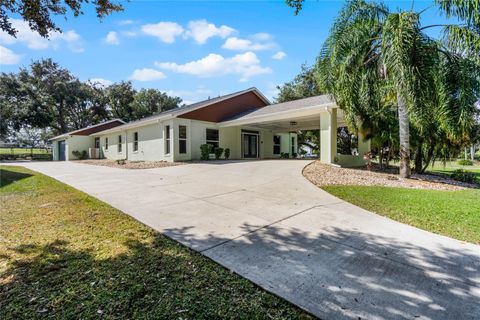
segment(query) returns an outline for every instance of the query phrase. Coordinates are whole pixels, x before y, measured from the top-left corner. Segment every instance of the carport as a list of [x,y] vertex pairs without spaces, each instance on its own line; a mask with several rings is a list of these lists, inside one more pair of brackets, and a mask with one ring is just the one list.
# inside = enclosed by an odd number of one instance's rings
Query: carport
[[337,128],[346,127],[343,113],[330,95],[322,95],[309,98],[271,105],[238,115],[220,123],[220,127],[234,127],[238,126],[270,130],[275,133],[279,133],[296,132],[306,130],[320,130],[320,153],[319,157],[322,162],[332,164],[336,164],[344,166],[360,166],[366,164],[362,156],[370,150],[370,141],[363,138],[361,134],[357,134],[358,138],[358,145],[356,154],[341,154],[337,152]]

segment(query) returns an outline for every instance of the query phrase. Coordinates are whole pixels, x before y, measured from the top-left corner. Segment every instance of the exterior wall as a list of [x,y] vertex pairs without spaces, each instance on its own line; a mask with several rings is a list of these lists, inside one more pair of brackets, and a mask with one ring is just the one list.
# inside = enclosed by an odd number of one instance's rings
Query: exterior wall
[[[77,157],[73,155],[72,151],[80,151],[78,152],[86,151],[88,154],[88,149],[94,147],[94,138],[89,136],[71,136],[65,139],[65,146],[66,160],[74,160],[78,159]],[[57,142],[57,146],[58,148],[58,144]]]
[[370,151],[371,144],[371,140],[365,140],[363,136],[359,133],[358,142],[358,156],[337,154],[336,161],[334,162],[344,167],[354,167],[363,166],[367,163],[363,158],[364,154]]
[[[106,158],[110,160],[116,160],[127,159],[126,136],[125,132],[116,132],[114,133],[100,136],[100,149],[101,149],[100,153],[102,158]],[[118,153],[118,137],[120,134],[122,137],[122,151]],[[108,149],[106,149],[106,138],[108,138]]]
[[272,157],[277,158],[281,156],[279,155],[273,155],[273,135],[277,135],[281,137],[280,140],[280,152],[283,153],[288,153],[292,158],[292,137],[294,140],[293,147],[296,154],[298,154],[298,137],[297,133],[274,133],[272,136],[272,143],[271,147],[272,153]]
[[59,159],[59,152],[58,145],[59,141],[63,140],[64,139],[59,139],[57,140],[52,140],[52,157],[53,161],[58,161]]
[[[127,130],[126,133],[128,140],[128,151],[127,149],[128,156],[128,160],[135,161],[155,161],[166,160],[164,156],[164,126],[160,123],[154,124]],[[134,133],[138,132],[138,150],[134,152]]]

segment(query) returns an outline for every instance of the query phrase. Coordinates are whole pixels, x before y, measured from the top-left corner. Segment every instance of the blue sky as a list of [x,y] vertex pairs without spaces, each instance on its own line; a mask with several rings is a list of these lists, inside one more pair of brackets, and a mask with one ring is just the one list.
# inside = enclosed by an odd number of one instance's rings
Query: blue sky
[[[338,11],[343,6],[343,1],[311,1],[306,3],[303,10],[298,16],[294,16],[293,9],[286,6],[283,1],[134,1],[124,4],[125,12],[111,15],[100,22],[91,10],[86,10],[83,17],[56,20],[64,32],[53,36],[49,42],[31,33],[21,20],[14,20],[20,32],[17,40],[0,33],[1,72],[13,72],[39,58],[51,58],[70,70],[82,80],[95,79],[106,83],[132,80],[136,88],[156,88],[181,97],[187,103],[193,102],[254,86],[258,87],[269,99],[276,95],[276,86],[292,79],[299,71],[302,63],[313,64],[321,46]],[[424,15],[425,23],[437,23],[442,20],[436,14],[436,8]],[[409,8],[412,1],[389,1],[391,7]],[[422,8],[428,6],[432,1],[415,1],[415,7]]]

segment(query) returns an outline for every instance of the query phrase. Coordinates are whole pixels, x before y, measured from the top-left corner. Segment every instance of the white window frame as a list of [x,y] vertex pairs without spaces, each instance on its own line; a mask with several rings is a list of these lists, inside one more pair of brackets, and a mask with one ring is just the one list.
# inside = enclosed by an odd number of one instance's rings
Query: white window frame
[[[215,142],[217,147],[219,147],[220,143],[219,145],[220,132],[219,129],[211,128],[206,128],[206,132],[205,130],[206,136],[206,144],[209,144],[213,142],[214,144]],[[217,139],[219,140],[208,140],[208,130],[214,130],[218,132],[218,136]],[[212,153],[214,152],[213,149],[215,148],[212,148]]]
[[[188,127],[185,125],[179,125],[178,128],[178,132],[179,150],[179,154],[187,154],[188,152],[188,147],[187,143],[188,137]],[[184,127],[185,129],[185,137],[183,138],[181,137],[180,132],[180,127]],[[180,148],[181,141],[185,141],[185,149],[183,153],[181,150],[181,146]]]
[[166,125],[165,128],[165,155],[170,155],[171,153],[171,144],[170,125]]

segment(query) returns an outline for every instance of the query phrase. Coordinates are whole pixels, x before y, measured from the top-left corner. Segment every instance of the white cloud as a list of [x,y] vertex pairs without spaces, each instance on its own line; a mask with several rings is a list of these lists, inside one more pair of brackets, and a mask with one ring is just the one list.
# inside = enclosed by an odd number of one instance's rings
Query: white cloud
[[143,33],[156,37],[163,42],[168,43],[173,43],[175,40],[175,38],[183,34],[184,30],[180,25],[174,22],[160,22],[156,24],[147,24],[142,26],[141,29]]
[[198,44],[202,44],[206,43],[209,38],[214,37],[226,38],[227,37],[236,31],[236,30],[230,27],[223,25],[217,28],[214,23],[210,23],[206,19],[201,20],[190,21],[188,24],[188,30],[186,33],[186,37],[190,37],[194,39]]
[[286,53],[282,51],[280,51],[276,53],[271,57],[276,60],[281,60],[286,57]]
[[266,43],[254,42],[250,40],[246,39],[243,39],[235,37],[229,37],[222,46],[222,48],[230,50],[239,51],[255,51],[266,50],[270,49],[275,45],[272,43]]
[[82,46],[80,35],[73,30],[62,33],[58,32],[52,32],[50,35],[50,39],[43,38],[38,33],[31,30],[27,22],[19,19],[12,19],[12,26],[18,31],[16,37],[13,37],[3,31],[0,32],[0,44],[7,44],[24,43],[29,49],[38,50],[43,50],[51,47],[57,50],[61,42],[63,42],[67,44],[70,50],[77,52],[83,52],[84,50]]
[[95,86],[99,86],[106,87],[112,85],[113,83],[112,81],[102,78],[92,78],[88,80],[89,83]]
[[117,32],[113,31],[109,31],[107,35],[104,40],[105,43],[112,45],[118,45],[120,43],[119,40]]
[[135,23],[135,21],[128,19],[126,20],[122,20],[118,21],[118,24],[121,25],[130,25]]
[[11,65],[18,64],[21,58],[20,55],[15,54],[13,51],[3,46],[0,46],[0,64],[3,65]]
[[135,69],[130,77],[131,80],[142,81],[150,81],[162,79],[166,77],[165,74],[160,71],[153,69],[147,68],[145,68],[141,69]]
[[270,68],[261,66],[260,61],[254,53],[250,51],[228,58],[224,58],[222,55],[212,53],[201,59],[183,64],[179,64],[171,62],[155,63],[155,65],[163,69],[170,70],[175,72],[189,74],[201,77],[210,77],[231,74],[236,74],[241,76],[243,80],[245,80],[252,76],[269,73],[273,72]]

